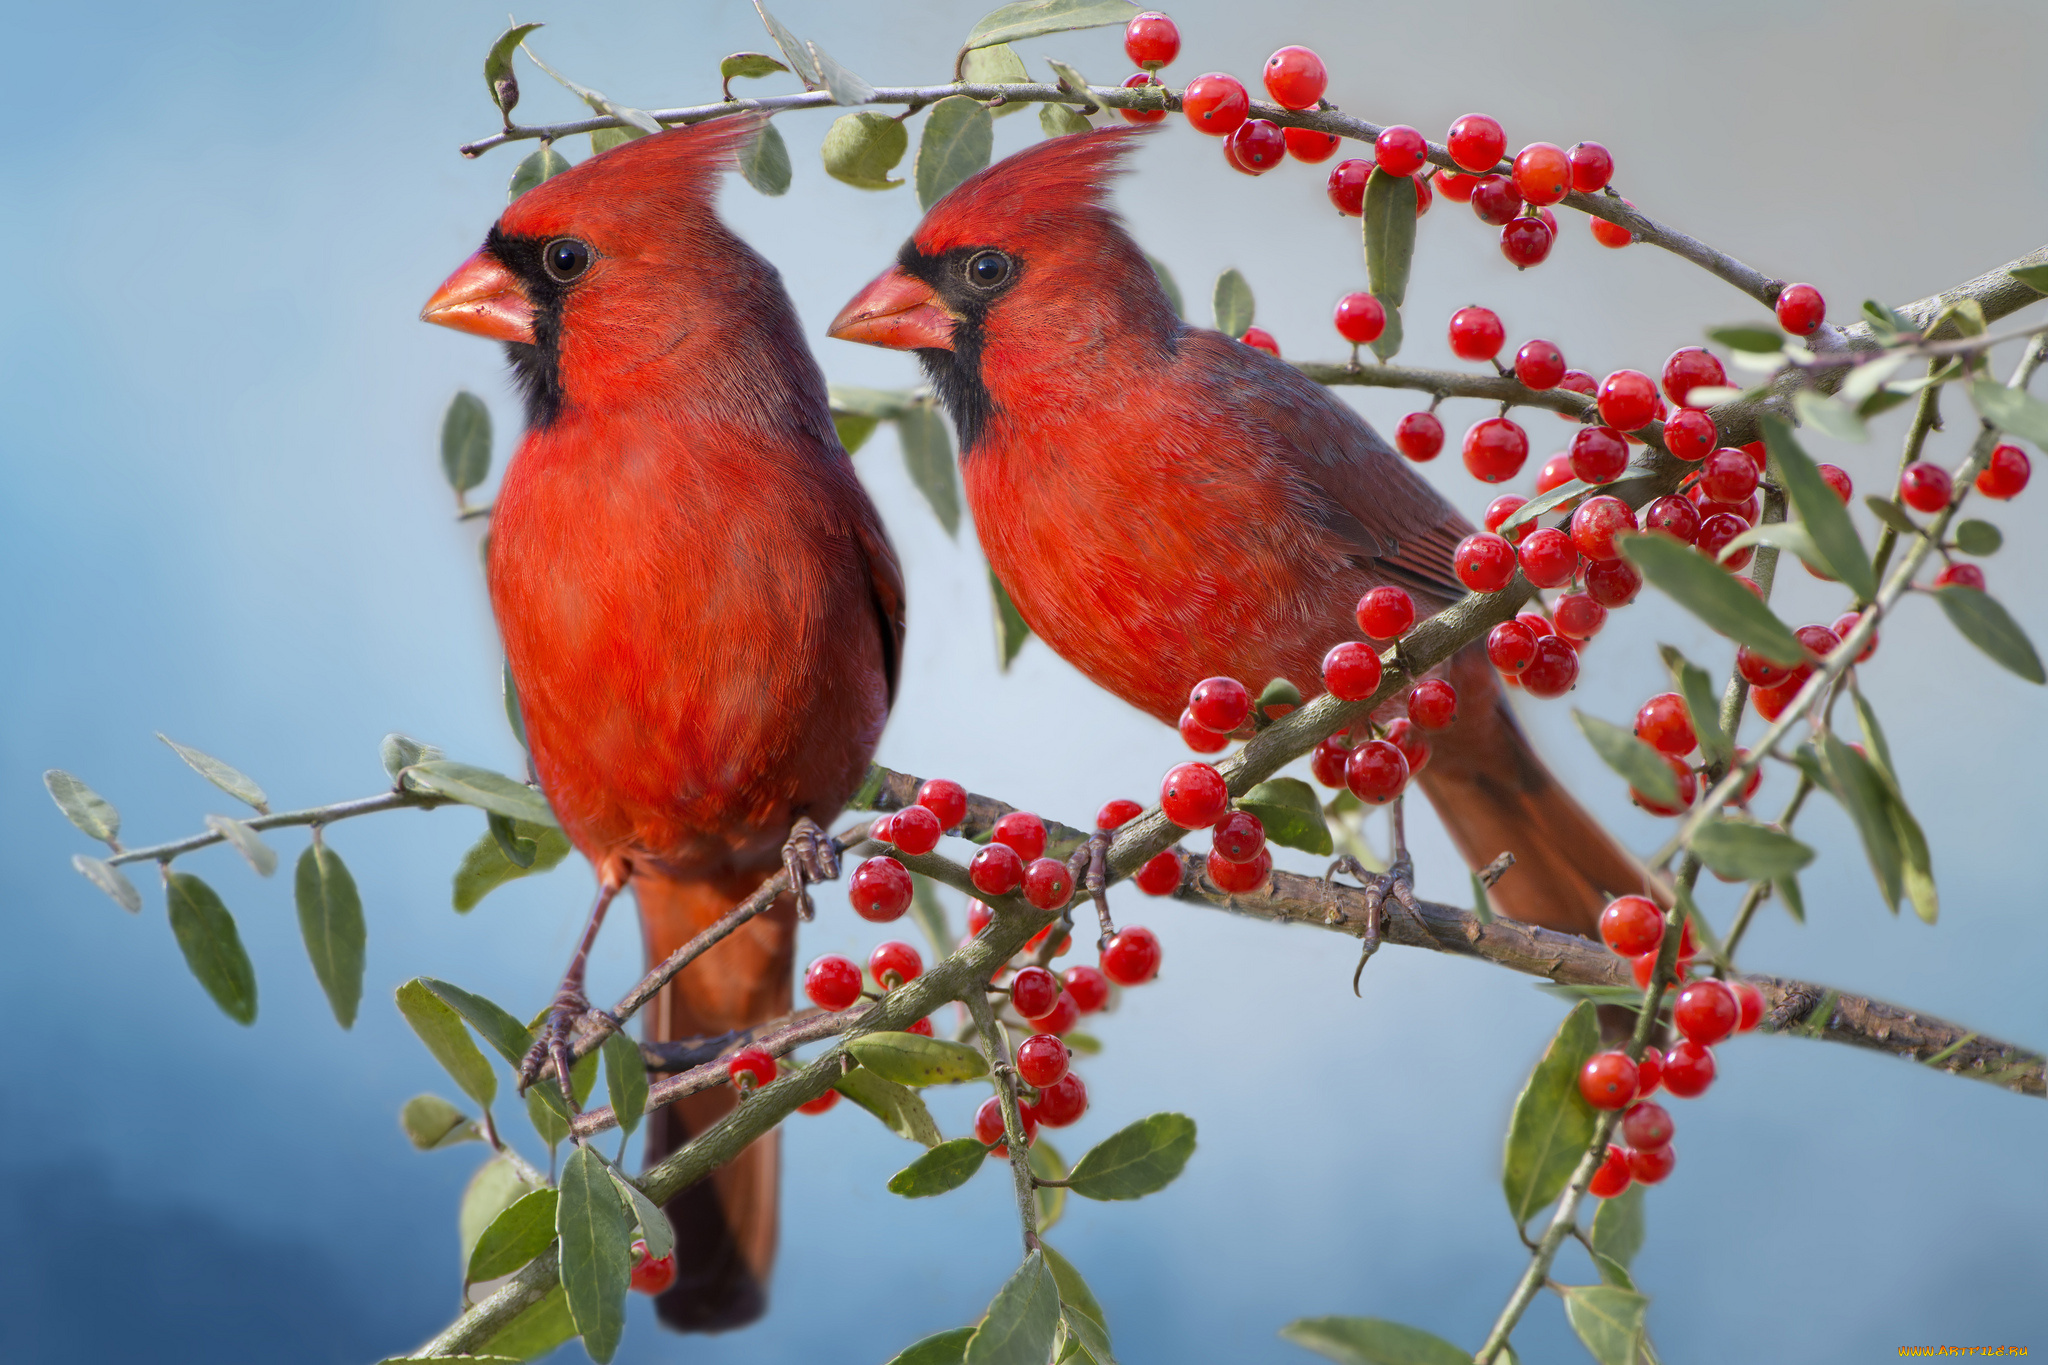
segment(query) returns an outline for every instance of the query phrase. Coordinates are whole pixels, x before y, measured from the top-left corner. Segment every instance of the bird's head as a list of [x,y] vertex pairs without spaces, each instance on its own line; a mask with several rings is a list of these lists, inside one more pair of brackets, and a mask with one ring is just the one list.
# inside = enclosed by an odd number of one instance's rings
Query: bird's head
[[1141,345],[1169,338],[1179,323],[1142,254],[1105,201],[1108,185],[1142,132],[1125,127],[1047,139],[976,174],[935,204],[889,269],[846,305],[828,329],[832,337],[916,352],[960,429],[963,447],[972,447],[1008,381],[1073,367],[1079,356],[1098,347]]

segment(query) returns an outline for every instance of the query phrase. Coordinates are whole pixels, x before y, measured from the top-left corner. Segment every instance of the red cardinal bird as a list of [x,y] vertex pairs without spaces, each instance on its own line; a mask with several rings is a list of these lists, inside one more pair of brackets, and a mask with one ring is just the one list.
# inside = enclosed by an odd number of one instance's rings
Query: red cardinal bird
[[[830,875],[837,855],[821,832],[861,781],[893,700],[903,633],[904,590],[896,558],[831,424],[824,384],[776,271],[725,227],[712,208],[717,176],[759,125],[733,118],[635,140],[587,161],[521,196],[425,308],[426,320],[503,341],[526,401],[528,431],[508,468],[493,512],[488,561],[490,595],[521,705],[535,773],[570,839],[595,867],[602,890],[543,1043],[560,1043],[583,1010],[583,964],[609,898],[629,883],[639,905],[648,964],[659,962],[787,863],[802,876]],[[678,1279],[657,1307],[679,1329],[721,1330],[759,1317],[776,1240],[778,1148],[773,1134],[667,1206],[678,1233]],[[785,897],[684,970],[650,1007],[649,1038],[674,1041],[749,1027],[790,1010],[796,897]],[[650,1162],[724,1116],[735,1099],[723,1088],[682,1100],[650,1121]]]
[[[1281,676],[1313,695],[1328,648],[1358,635],[1354,604],[1373,585],[1400,585],[1429,613],[1465,596],[1452,570],[1453,546],[1473,529],[1348,407],[1275,357],[1178,319],[1139,249],[1104,202],[1106,182],[1133,144],[1130,129],[1048,139],[970,178],[933,207],[890,269],[841,311],[830,335],[916,352],[958,427],[966,491],[988,559],[1029,626],[1094,682],[1172,725],[1196,680],[1224,674],[1257,686]],[[1419,781],[1474,867],[1511,850],[1517,866],[1493,893],[1506,914],[1552,928],[1592,934],[1607,896],[1639,886],[1641,873],[1534,755],[1480,646],[1448,665],[1459,696],[1458,721],[1430,737],[1435,753]]]

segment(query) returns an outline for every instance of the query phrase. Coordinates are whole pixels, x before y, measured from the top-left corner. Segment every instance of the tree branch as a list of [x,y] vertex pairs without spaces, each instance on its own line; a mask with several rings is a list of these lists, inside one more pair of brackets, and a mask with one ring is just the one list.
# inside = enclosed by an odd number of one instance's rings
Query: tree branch
[[[428,809],[456,803],[446,798],[397,789],[374,796],[295,811],[252,816],[239,822],[247,828],[258,831],[290,826],[326,825],[342,820],[389,810],[407,808]],[[217,832],[209,832],[162,844],[123,851],[105,860],[114,865],[154,860],[167,863],[182,854],[223,842],[225,836]]]

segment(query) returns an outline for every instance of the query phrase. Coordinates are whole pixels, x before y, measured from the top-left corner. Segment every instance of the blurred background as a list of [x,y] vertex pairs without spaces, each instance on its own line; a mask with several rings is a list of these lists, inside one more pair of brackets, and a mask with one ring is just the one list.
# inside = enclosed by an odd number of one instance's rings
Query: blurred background
[[[416,322],[419,305],[498,215],[521,146],[466,163],[454,148],[496,126],[478,66],[506,16],[492,4],[14,6],[1,108],[17,134],[0,243],[18,268],[0,335],[0,640],[0,987],[20,1038],[0,1132],[0,1357],[20,1361],[373,1360],[424,1340],[457,1306],[456,1200],[482,1149],[412,1152],[395,1119],[409,1095],[451,1088],[387,1002],[416,973],[449,978],[527,1013],[551,992],[587,903],[580,861],[452,913],[447,879],[484,822],[462,808],[337,826],[369,914],[368,982],[355,1030],[337,1030],[303,957],[285,873],[264,882],[225,849],[189,859],[235,910],[261,984],[254,1027],[224,1019],[183,968],[154,885],[131,919],[67,865],[86,845],[41,790],[43,768],[72,769],[120,807],[133,845],[180,836],[231,805],[152,738],[158,729],[245,768],[284,809],[377,792],[379,736],[403,730],[466,760],[515,771],[472,524],[457,525],[436,457],[440,413],[460,386],[491,403],[501,468],[518,425],[497,347]],[[1524,1262],[1496,1183],[1508,1107],[1563,1009],[1519,977],[1418,952],[1384,953],[1352,998],[1353,941],[1120,894],[1121,913],[1163,934],[1166,972],[1097,1029],[1108,1049],[1084,1065],[1095,1107],[1060,1143],[1069,1155],[1155,1108],[1192,1113],[1202,1145],[1180,1182],[1140,1204],[1074,1206],[1054,1238],[1103,1298],[1124,1361],[1308,1359],[1274,1332],[1302,1314],[1384,1314],[1476,1346]],[[2048,216],[2047,20],[2035,0],[1652,5],[1611,0],[1444,0],[1428,5],[1183,0],[1176,85],[1207,69],[1255,80],[1266,53],[1289,42],[1320,50],[1342,109],[1438,136],[1462,112],[1494,113],[1511,142],[1602,140],[1636,204],[1775,275],[1816,283],[1841,321],[1866,297],[1904,303],[2038,248]],[[1665,1360],[1871,1361],[1903,1345],[2048,1344],[2043,1105],[1872,1054],[1752,1037],[1727,1046],[1714,1090],[1677,1107],[1679,1168],[1653,1195],[1639,1273]],[[1899,1001],[2035,1047],[2048,1044],[2047,929],[2036,870],[2044,696],[1967,648],[1925,600],[1905,604],[1865,679],[1933,847],[1945,907],[1938,927],[1885,913],[1846,821],[1823,799],[1800,824],[1821,851],[1804,928],[1766,905],[1744,962]],[[973,1320],[1016,1259],[1005,1181],[911,1204],[882,1187],[915,1150],[847,1106],[787,1125],[783,1241],[771,1317],[741,1335],[683,1340],[659,1332],[637,1298],[620,1360],[881,1361],[921,1334]],[[1033,643],[999,674],[978,551],[937,529],[885,428],[857,457],[910,575],[911,623],[904,691],[878,757],[1078,823],[1110,795],[1147,796],[1181,744]],[[1762,318],[1760,307],[1663,252],[1601,249],[1571,212],[1549,263],[1518,275],[1463,207],[1439,200],[1420,228],[1404,362],[1446,365],[1448,313],[1480,301],[1590,371],[1657,367],[1709,325]],[[1138,238],[1176,273],[1198,323],[1218,272],[1240,267],[1289,358],[1341,359],[1330,304],[1364,281],[1356,225],[1329,209],[1321,169],[1290,163],[1254,183],[1175,117],[1117,191]],[[892,388],[916,382],[910,358],[825,340],[823,325],[892,255],[919,215],[911,190],[863,193],[822,175],[823,112],[782,118],[796,174],[786,198],[727,187],[727,218],[781,269],[831,379]],[[769,43],[742,0],[536,10],[535,48],[559,71],[650,109],[716,99],[718,58]],[[961,36],[992,2],[780,0],[777,16],[876,84],[942,81]],[[1663,684],[1657,640],[1724,670],[1730,650],[1651,597],[1609,625],[1570,704],[1621,721]],[[2048,642],[2041,488],[1987,512],[2010,536],[1988,577],[2037,642]],[[1524,712],[1551,761],[1638,851],[1667,827],[1633,810],[1554,703]],[[1128,72],[1115,29],[1024,43],[1107,84]],[[1412,822],[1423,893],[1465,901],[1466,874],[1426,808]],[[829,887],[801,954],[866,951],[878,938]],[[1523,1360],[1584,1358],[1548,1296],[1516,1337]],[[1896,459],[1895,419],[1868,446],[1812,445],[1880,492]],[[615,997],[638,973],[636,935],[615,923],[593,968],[593,998]],[[522,63],[522,122],[581,117],[581,105]],[[1790,619],[1832,619],[1839,596],[1795,568],[1784,581]],[[1489,494],[1447,456],[1423,472],[1475,516]],[[1414,403],[1398,392],[1346,391],[1384,431]],[[1527,481],[1567,429],[1536,413]],[[999,155],[1040,136],[1030,114],[998,122]],[[952,1134],[978,1096],[937,1101]],[[1732,889],[1708,883],[1707,910],[1725,925]],[[1449,404],[1453,438],[1482,412]]]

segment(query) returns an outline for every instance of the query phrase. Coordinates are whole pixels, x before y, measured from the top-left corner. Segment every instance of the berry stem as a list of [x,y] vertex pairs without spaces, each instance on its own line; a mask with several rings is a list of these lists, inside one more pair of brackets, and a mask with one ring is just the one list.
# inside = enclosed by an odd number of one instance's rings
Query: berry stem
[[981,1039],[994,1081],[997,1096],[1004,1116],[1005,1140],[1014,1181],[1026,1255],[1039,1248],[1036,1215],[1036,1200],[1016,1086],[1016,1074],[1011,1061],[1006,1029],[996,1016],[983,991],[968,991],[965,1002]]
[[[1732,964],[1735,952],[1756,911],[1770,890],[1770,883],[1760,881],[1752,883],[1732,922],[1723,950],[1725,958]],[[1789,833],[1802,806],[1815,787],[1812,777],[1803,770],[1794,793],[1776,822],[1779,827]]]

